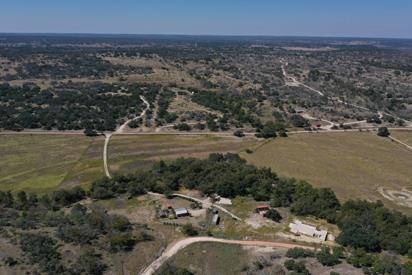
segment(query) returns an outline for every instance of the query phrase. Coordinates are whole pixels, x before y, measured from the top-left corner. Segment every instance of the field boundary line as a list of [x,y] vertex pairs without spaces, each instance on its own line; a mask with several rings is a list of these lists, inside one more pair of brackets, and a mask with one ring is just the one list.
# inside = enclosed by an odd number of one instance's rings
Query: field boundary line
[[388,138],[392,141],[401,145],[402,145],[408,149],[412,151],[412,146],[411,146],[404,142],[398,139],[391,136],[388,136]]

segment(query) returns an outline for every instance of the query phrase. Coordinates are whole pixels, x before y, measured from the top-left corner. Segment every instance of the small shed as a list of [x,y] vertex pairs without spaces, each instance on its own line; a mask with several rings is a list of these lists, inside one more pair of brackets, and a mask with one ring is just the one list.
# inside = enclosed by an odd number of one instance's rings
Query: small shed
[[159,218],[164,218],[168,217],[169,213],[168,211],[163,209],[164,210],[159,210],[158,213]]
[[294,111],[299,114],[302,113],[304,113],[306,110],[305,109],[300,107],[296,107],[295,109],[294,107]]
[[189,211],[185,208],[179,208],[175,209],[176,218],[177,217],[185,217],[190,215]]
[[255,208],[255,212],[261,214],[266,212],[270,209],[269,205],[259,205]]
[[232,203],[231,199],[222,197],[217,194],[213,194],[212,196],[211,194],[211,199],[213,199],[217,204],[226,205],[232,205]]

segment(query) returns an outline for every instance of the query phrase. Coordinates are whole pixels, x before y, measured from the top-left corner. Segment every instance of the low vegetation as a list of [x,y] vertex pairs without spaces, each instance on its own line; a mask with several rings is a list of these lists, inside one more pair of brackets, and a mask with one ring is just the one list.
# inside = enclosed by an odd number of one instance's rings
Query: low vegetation
[[[106,210],[96,206],[85,206],[77,202],[86,199],[86,192],[79,187],[73,189],[56,191],[49,195],[37,196],[33,194],[28,195],[22,190],[14,196],[9,192],[0,192],[0,199],[2,236],[11,236],[18,240],[18,245],[33,265],[38,265],[42,272],[49,274],[63,273],[72,274],[77,274],[84,271],[88,274],[102,274],[106,265],[103,260],[103,255],[112,254],[132,250],[136,243],[152,240],[144,225],[132,224],[126,217],[116,214],[108,215]],[[69,265],[64,262],[59,246],[64,243],[80,247],[81,253],[77,259]]]
[[0,135],[0,189],[5,191],[10,190],[14,192],[24,190],[29,193],[38,193],[38,194],[50,192],[66,186],[86,186],[96,179],[100,178],[103,172],[102,150],[104,141],[102,137],[90,138],[79,135],[59,135],[24,134],[20,135]]
[[[380,203],[372,203],[364,201],[349,201],[341,205],[332,190],[323,188],[317,189],[304,182],[280,179],[270,169],[260,169],[248,164],[237,155],[212,154],[208,159],[179,159],[167,163],[163,161],[157,162],[150,170],[125,176],[116,176],[112,179],[102,179],[94,182],[88,192],[79,187],[68,190],[61,190],[39,197],[33,194],[27,195],[23,190],[14,196],[9,192],[0,192],[0,202],[3,227],[17,228],[24,233],[21,238],[22,249],[46,272],[51,273],[61,270],[68,270],[76,268],[62,264],[58,251],[54,250],[56,238],[61,242],[82,246],[91,245],[103,253],[117,253],[121,251],[129,251],[138,242],[151,240],[143,225],[131,224],[127,218],[117,215],[110,215],[100,208],[84,206],[76,203],[89,197],[99,201],[125,195],[132,197],[140,196],[149,191],[168,195],[182,188],[201,190],[205,194],[217,194],[225,197],[250,196],[257,200],[270,200],[273,207],[290,207],[291,212],[300,216],[312,216],[324,219],[337,224],[341,232],[337,239],[338,243],[349,249],[359,250],[354,255],[362,254],[359,249],[367,253],[377,253],[383,251],[390,251],[399,255],[411,256],[412,251],[411,240],[412,223],[409,217],[386,208]],[[344,251],[338,247],[331,250],[324,246],[316,255],[319,262],[327,266],[333,266],[339,263]],[[50,245],[46,252],[53,254],[48,256],[55,260],[48,262],[44,261],[46,251],[32,251],[35,243],[42,241]],[[296,249],[287,253],[291,258],[312,257],[315,255],[303,250]],[[198,231],[190,224],[185,224],[182,231],[189,236],[197,235]],[[54,235],[50,236],[41,232],[31,233],[32,229],[41,229],[46,227],[53,227]],[[299,262],[290,262],[289,267],[294,270],[305,271]],[[70,213],[61,212],[62,207],[70,207]],[[280,215],[273,212],[269,216],[278,219]],[[90,260],[97,260],[91,254]],[[361,259],[357,265],[363,264]],[[402,269],[409,267],[400,265]],[[29,210],[32,215],[26,215]],[[97,261],[96,266],[102,266]]]
[[[123,260],[129,257],[141,262],[150,261],[170,240],[165,232],[156,232],[166,224],[154,224],[149,213],[143,215],[153,228],[125,216],[126,209],[108,209],[101,205],[139,203],[150,191],[169,195],[180,190],[248,201],[253,205],[258,201],[270,202],[271,209],[258,219],[270,219],[274,228],[296,216],[320,219],[340,229],[335,248],[323,247],[317,252],[300,249],[289,250],[277,268],[271,266],[278,258],[253,258],[248,265],[229,270],[228,263],[238,264],[235,254],[248,258],[238,247],[217,246],[223,272],[198,262],[199,269],[192,271],[175,262],[164,267],[161,274],[187,274],[207,270],[212,274],[255,273],[259,272],[309,274],[313,263],[329,268],[350,263],[369,274],[411,274],[412,242],[412,222],[410,217],[388,208],[412,214],[409,199],[411,154],[385,137],[393,135],[408,143],[408,135],[387,129],[391,127],[405,127],[412,118],[411,42],[406,40],[362,39],[296,38],[283,39],[264,37],[254,38],[188,37],[69,35],[45,35],[1,34],[0,39],[0,131],[70,131],[88,136],[46,136],[28,135],[2,136],[0,147],[0,246],[4,238],[17,252],[2,261],[7,267],[32,266],[32,270],[18,270],[22,273],[71,274],[99,274],[123,270]],[[102,179],[103,132],[115,130],[126,121],[136,117],[146,108],[142,96],[151,106],[141,118],[132,121],[128,126],[136,132],[149,131],[175,134],[179,131],[208,133],[227,132],[227,138],[176,135],[114,136],[108,150],[109,170],[119,173],[111,179]],[[215,233],[195,223],[172,223],[171,234],[191,236]],[[292,136],[294,131],[327,131],[333,129],[365,128],[365,125],[379,127],[374,133],[347,133]],[[208,154],[218,152],[243,152],[248,162],[233,154]],[[140,246],[149,242],[158,237],[158,247],[151,243],[148,252]],[[263,143],[247,138],[253,133],[258,138],[276,140]],[[225,225],[236,228],[237,222],[222,218]],[[148,203],[145,210],[151,212],[153,205]],[[242,218],[250,214],[248,209],[242,212]],[[190,249],[185,260],[192,260]]]
[[357,248],[363,248],[368,251],[375,252],[382,250],[390,250],[402,255],[407,255],[412,248],[412,240],[410,234],[412,227],[410,219],[401,213],[391,211],[378,202],[374,203],[350,200],[341,205],[332,190],[327,188],[315,188],[305,182],[300,182],[293,180],[282,180],[269,169],[260,169],[248,164],[237,155],[229,154],[225,155],[213,154],[207,160],[187,159],[178,159],[169,163],[161,161],[155,164],[150,171],[138,173],[134,175],[116,177],[112,180],[106,179],[94,182],[90,191],[91,197],[100,199],[113,197],[127,192],[132,193],[138,190],[137,194],[141,194],[147,191],[169,194],[182,188],[201,190],[205,194],[218,194],[224,197],[251,196],[256,200],[271,200],[271,207],[290,207],[292,213],[301,216],[312,216],[325,219],[332,223],[337,223],[341,231],[338,242],[346,246]]

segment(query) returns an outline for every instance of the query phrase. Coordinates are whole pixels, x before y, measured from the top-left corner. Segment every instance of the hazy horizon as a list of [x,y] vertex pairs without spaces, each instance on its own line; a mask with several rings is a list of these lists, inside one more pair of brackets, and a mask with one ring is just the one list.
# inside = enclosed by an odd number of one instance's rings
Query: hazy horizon
[[211,0],[206,2],[177,0],[171,1],[160,0],[146,1],[123,0],[119,1],[98,0],[82,1],[78,0],[66,1],[51,1],[18,0],[4,3],[0,12],[0,33],[47,34],[114,34],[147,35],[183,35],[206,36],[267,36],[318,37],[367,38],[412,38],[412,2],[399,0],[368,0],[360,1],[350,0],[343,2],[320,0],[307,1],[301,0],[287,1],[275,1],[264,0],[257,2],[242,0],[227,0],[223,1]]
[[164,33],[113,33],[97,32],[93,33],[87,32],[0,32],[0,35],[35,35],[66,36],[77,36],[75,35],[84,36],[125,36],[156,36],[197,37],[232,37],[259,38],[259,37],[266,38],[315,38],[326,39],[330,38],[335,39],[383,39],[406,40],[412,40],[412,37],[378,37],[356,36],[324,36],[320,35],[316,36],[306,35],[270,35],[248,34],[196,34],[172,33],[168,34]]

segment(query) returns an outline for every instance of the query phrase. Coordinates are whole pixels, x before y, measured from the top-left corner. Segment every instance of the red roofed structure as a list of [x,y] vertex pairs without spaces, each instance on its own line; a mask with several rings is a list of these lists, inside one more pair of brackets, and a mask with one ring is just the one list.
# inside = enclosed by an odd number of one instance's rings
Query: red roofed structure
[[269,205],[258,205],[255,209],[256,212],[259,213],[264,211],[268,211],[270,209]]

